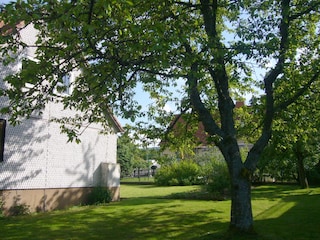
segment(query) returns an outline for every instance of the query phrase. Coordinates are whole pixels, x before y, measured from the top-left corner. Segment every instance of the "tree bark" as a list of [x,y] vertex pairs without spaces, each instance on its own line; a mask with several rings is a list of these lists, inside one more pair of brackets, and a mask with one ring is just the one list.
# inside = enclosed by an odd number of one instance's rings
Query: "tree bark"
[[241,176],[236,179],[232,179],[231,202],[231,211],[230,230],[237,232],[249,233],[253,232],[253,221],[251,201],[251,182]]
[[233,154],[229,155],[230,159],[226,158],[228,164],[231,181],[231,205],[230,226],[230,230],[233,232],[250,233],[254,232],[253,227],[253,220],[251,200],[251,183],[252,171],[246,168],[241,159],[240,152],[238,146],[230,147],[230,149],[234,149]]
[[303,188],[308,188],[309,186],[306,173],[305,171],[303,157],[301,156],[297,156],[297,160],[298,174],[299,183],[302,189]]
[[296,157],[297,161],[298,180],[301,187],[302,188],[307,188],[309,187],[306,173],[304,165],[304,158],[303,143],[299,140],[298,140],[293,149],[295,151],[293,151]]

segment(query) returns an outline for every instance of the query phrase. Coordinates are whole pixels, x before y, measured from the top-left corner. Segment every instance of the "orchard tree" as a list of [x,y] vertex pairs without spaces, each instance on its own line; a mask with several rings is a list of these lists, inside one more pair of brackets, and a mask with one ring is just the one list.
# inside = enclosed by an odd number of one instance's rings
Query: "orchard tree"
[[[83,112],[74,119],[62,119],[58,120],[71,137],[76,135],[77,128],[67,129],[69,122],[80,128],[82,122],[98,122],[105,124],[105,114],[106,106],[110,107],[119,115],[134,120],[140,113],[141,106],[133,99],[137,86],[141,86],[155,101],[148,113],[158,122],[167,115],[164,106],[169,101],[175,101],[178,113],[191,113],[201,121],[208,136],[208,140],[219,148],[228,166],[231,182],[231,207],[230,230],[245,232],[253,230],[253,222],[251,202],[251,176],[256,168],[260,156],[272,135],[272,124],[274,117],[296,101],[319,80],[319,22],[320,2],[316,0],[281,0],[277,1],[247,0],[234,1],[228,0],[160,0],[156,1],[104,0],[59,1],[43,0],[18,1],[4,6],[0,16],[2,21],[13,28],[19,20],[32,25],[39,31],[37,41],[32,47],[37,47],[36,56],[37,60],[34,65],[6,79],[11,87],[1,93],[10,98],[9,106],[2,111],[11,115],[11,122],[16,123],[19,116],[29,117],[33,110],[41,110],[47,101],[61,101],[66,108],[71,108]],[[252,131],[258,132],[255,141],[246,158],[241,159],[234,113],[234,102],[238,96],[242,97],[253,90],[257,91],[254,109],[251,113],[254,123],[246,122],[241,123],[249,128],[259,123]],[[1,42],[1,56],[6,58],[6,62],[15,60],[14,56],[28,46],[19,39],[19,30],[12,29],[11,35],[2,33]],[[69,96],[58,98],[54,96],[54,91],[62,76],[75,68],[80,69],[82,73],[72,84],[73,91]],[[29,89],[23,88],[25,83],[32,81],[34,87]],[[180,102],[173,93],[178,88],[180,92]],[[160,133],[160,129],[151,132]]]
[[302,188],[308,188],[308,181],[306,171],[307,169],[311,169],[316,165],[319,158],[320,150],[319,138],[320,136],[319,132],[320,126],[319,116],[320,104],[320,84],[318,84],[301,96],[297,102],[289,107],[274,119],[274,133],[268,146],[265,150],[262,156],[262,161],[258,165],[261,169],[266,168],[273,173],[274,177],[287,178],[296,178]]
[[150,167],[149,165],[148,159],[153,156],[157,156],[155,151],[151,150],[144,149],[140,147],[138,142],[136,144],[134,134],[132,134],[132,127],[126,126],[123,133],[119,136],[117,144],[117,161],[121,167],[121,177],[131,176],[136,169],[140,178],[140,169],[146,169]]
[[133,173],[135,166],[136,159],[140,159],[140,152],[138,146],[137,146],[129,135],[128,129],[124,129],[127,130],[118,138],[117,147],[117,161],[120,165],[121,169],[121,177],[125,177],[129,176]]

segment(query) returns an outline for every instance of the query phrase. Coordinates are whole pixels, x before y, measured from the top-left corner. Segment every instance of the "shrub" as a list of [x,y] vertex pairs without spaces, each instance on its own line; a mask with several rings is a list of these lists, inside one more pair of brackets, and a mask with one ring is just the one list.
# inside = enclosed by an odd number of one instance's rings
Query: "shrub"
[[177,178],[173,178],[173,179],[168,180],[168,184],[166,185],[174,186],[178,186],[179,184],[180,186],[179,181]]
[[320,184],[320,171],[319,173],[318,169],[314,168],[308,171],[307,172],[307,177],[309,184],[314,185],[315,185],[319,186]]
[[4,216],[3,211],[3,207],[5,203],[4,202],[1,198],[0,200],[0,218]]
[[226,191],[230,189],[230,179],[229,174],[226,163],[222,161],[218,160],[219,161],[213,160],[212,160],[210,166],[206,166],[205,173],[206,171],[205,181],[204,186],[206,191],[215,195],[221,195],[225,194]]
[[191,161],[187,160],[183,160],[183,161],[176,162],[166,166],[162,166],[157,172],[155,176],[155,182],[157,185],[166,186],[174,186],[179,185],[181,186],[197,184],[198,182],[198,177],[200,172],[199,170],[199,166],[195,163]]
[[[171,168],[171,165],[163,165],[165,166],[161,166],[161,168],[156,172],[154,180],[156,185],[163,186],[174,185],[178,185],[178,180],[174,178],[173,172]],[[172,183],[175,182],[176,182],[176,184]]]
[[9,211],[9,215],[12,216],[16,216],[29,215],[31,213],[28,205],[24,204],[17,204],[15,205],[11,207],[10,207]]
[[112,201],[112,197],[113,197],[112,193],[108,188],[100,186],[96,187],[94,187],[90,194],[89,193],[88,200],[88,204],[91,205],[95,205],[104,204],[108,203]]

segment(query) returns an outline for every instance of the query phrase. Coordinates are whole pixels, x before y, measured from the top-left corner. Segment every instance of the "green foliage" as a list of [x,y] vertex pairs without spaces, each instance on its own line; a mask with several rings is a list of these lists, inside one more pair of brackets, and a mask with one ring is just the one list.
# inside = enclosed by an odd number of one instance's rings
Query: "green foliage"
[[11,207],[10,207],[9,211],[9,215],[12,216],[17,216],[28,215],[30,214],[30,210],[28,205],[24,204],[17,204],[15,205]]
[[308,181],[310,185],[313,185],[320,186],[320,172],[316,169],[314,168],[308,171],[307,172]]
[[[258,166],[260,173],[269,173],[278,180],[298,180],[299,176],[297,169],[303,170],[309,172],[309,176],[318,161],[320,154],[319,136],[320,122],[314,119],[319,119],[319,111],[315,110],[319,107],[319,96],[320,84],[315,82],[310,90],[306,91],[305,95],[300,96],[296,103],[291,105],[284,111],[275,118],[274,125],[274,133],[271,141],[264,151]],[[288,91],[284,91],[281,95],[290,94]],[[300,158],[300,166],[298,163]]]
[[151,159],[157,160],[161,157],[161,153],[159,148],[145,147],[147,148],[141,148],[140,150],[141,158],[148,160],[153,160]]
[[121,167],[121,177],[124,177],[131,176],[135,168],[144,168],[148,167],[148,162],[141,157],[143,155],[141,149],[139,149],[138,145],[134,143],[134,139],[131,138],[128,130],[122,134],[118,139],[117,152],[117,160]]
[[215,197],[219,197],[219,196],[223,197],[229,191],[230,187],[230,179],[228,170],[227,165],[223,158],[223,157],[217,148],[213,148],[205,152],[195,155],[195,160],[200,167],[200,172],[201,172],[200,176],[202,176],[202,182],[204,190],[211,194]]
[[183,160],[183,161],[176,162],[168,165],[163,166],[159,169],[157,171],[155,177],[155,182],[157,185],[164,186],[175,186],[179,185],[182,186],[191,185],[199,183],[198,179],[200,171],[199,166],[195,163],[191,161],[187,160]]
[[205,141],[205,139],[199,139],[199,136],[197,136],[197,132],[201,132],[202,136],[204,133],[203,126],[197,120],[197,116],[194,114],[184,114],[180,116],[180,115],[174,117],[172,121],[170,128],[169,126],[170,131],[165,135],[165,138],[162,143],[162,148],[168,149],[175,154],[177,159],[187,159],[191,157],[195,154],[194,151],[195,148],[204,143],[200,141]]
[[3,207],[5,203],[4,202],[1,198],[0,201],[0,218],[3,217]]
[[162,165],[155,175],[155,184],[163,186],[169,186],[184,185],[199,184],[203,185],[205,191],[213,195],[224,195],[229,189],[230,183],[230,179],[227,166],[225,161],[217,149],[214,148],[209,151],[202,153],[194,155],[192,159],[173,162],[174,163],[167,163],[167,165]]
[[113,196],[112,192],[108,188],[100,186],[93,188],[88,197],[88,199],[87,204],[92,205],[106,204],[112,201]]
[[208,171],[206,177],[206,182],[204,186],[205,190],[213,194],[222,196],[226,194],[230,191],[230,178],[227,166],[225,162],[217,161],[215,160],[211,162],[211,164],[206,171]]
[[312,168],[307,171],[307,175],[309,183],[312,185],[320,186],[320,159],[317,164]]

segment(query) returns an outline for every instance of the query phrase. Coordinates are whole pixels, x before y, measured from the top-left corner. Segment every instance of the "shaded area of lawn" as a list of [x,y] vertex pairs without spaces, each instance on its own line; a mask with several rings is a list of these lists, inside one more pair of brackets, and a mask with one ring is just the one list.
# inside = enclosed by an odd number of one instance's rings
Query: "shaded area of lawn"
[[320,239],[320,195],[319,188],[315,189],[305,190],[297,190],[292,193],[285,192],[286,196],[278,203],[265,211],[260,213],[256,218],[256,230],[264,233],[269,239]]
[[186,202],[178,200],[138,199],[132,199],[112,204],[108,206],[74,208],[68,211],[61,211],[49,214],[40,214],[36,216],[28,217],[9,218],[1,221],[1,239],[189,239],[199,237],[215,228],[215,231],[223,231],[226,226],[226,221],[224,211],[212,209],[209,205],[201,207],[201,203]]
[[166,188],[150,186],[130,186],[122,185],[123,200],[106,206],[93,206],[75,207],[67,210],[21,217],[15,217],[0,219],[0,239],[113,239],[117,240],[136,239],[188,239],[193,240],[200,239],[204,240],[215,239],[280,239],[320,239],[320,188],[315,188],[308,190],[301,190],[293,186],[261,186],[253,189],[253,207],[255,218],[255,225],[258,235],[249,237],[232,237],[225,233],[228,227],[230,208],[230,201],[210,201],[166,199],[165,197],[175,192],[182,192],[195,191],[195,187],[170,187]]

